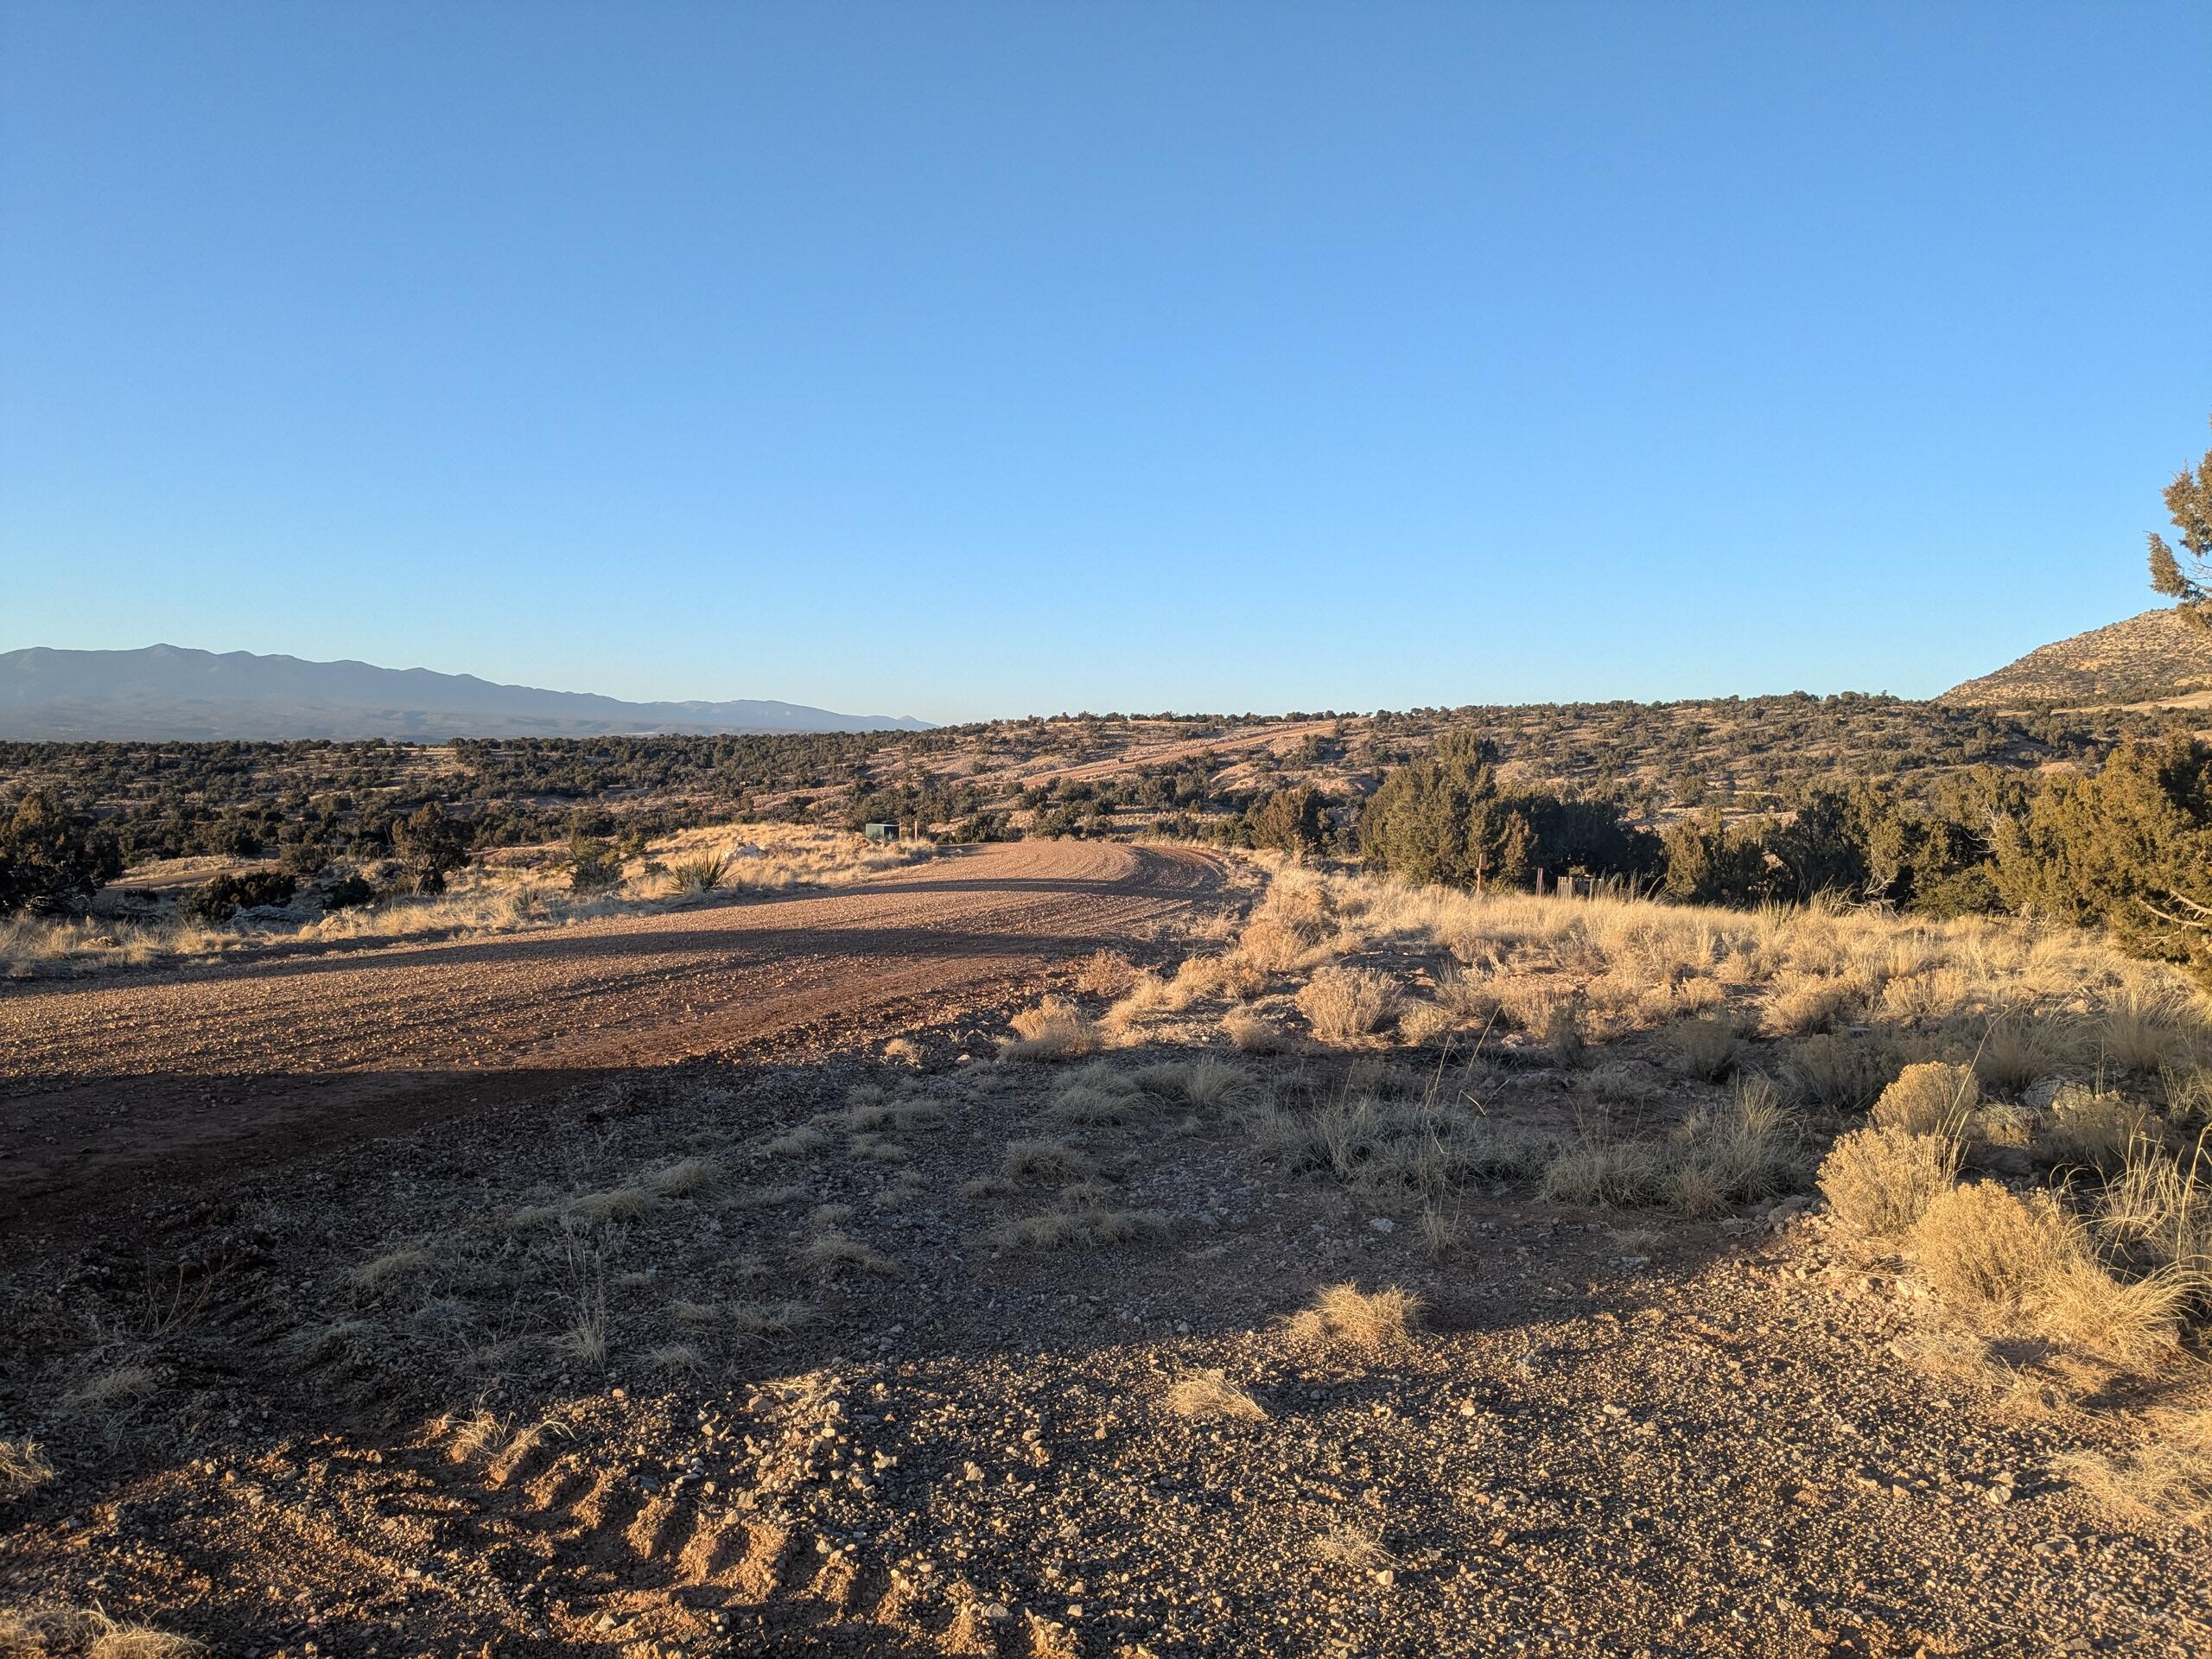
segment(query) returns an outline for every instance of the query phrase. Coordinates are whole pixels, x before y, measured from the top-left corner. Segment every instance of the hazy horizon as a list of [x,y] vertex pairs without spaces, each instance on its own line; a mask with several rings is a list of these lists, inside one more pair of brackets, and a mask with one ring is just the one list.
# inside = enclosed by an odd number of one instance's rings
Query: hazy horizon
[[1961,9],[1212,8],[1202,12],[499,6],[344,12],[9,4],[0,82],[0,537],[10,577],[5,646],[123,650],[152,642],[440,671],[637,701],[756,698],[950,722],[1058,710],[1363,709],[1854,690],[1928,696],[2050,641],[2149,608],[2140,556],[2163,483],[2206,442],[2202,278],[2212,232],[2180,206],[2212,123],[2212,13],[2183,4]]

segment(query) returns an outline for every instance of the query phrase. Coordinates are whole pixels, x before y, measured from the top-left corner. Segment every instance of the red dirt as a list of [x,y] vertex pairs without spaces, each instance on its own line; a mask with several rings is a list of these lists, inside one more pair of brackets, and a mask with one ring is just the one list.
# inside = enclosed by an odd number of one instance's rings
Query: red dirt
[[828,1024],[845,1036],[891,1036],[925,1008],[942,1020],[948,1001],[979,1001],[982,991],[1206,903],[1224,885],[1219,861],[1192,851],[1071,842],[1023,842],[949,856],[856,887],[487,938],[326,950],[99,980],[35,984],[0,992],[0,1230],[61,1222],[157,1180],[169,1192],[200,1172],[284,1161],[304,1152],[512,1102],[554,1085],[555,1076],[730,1058],[776,1039],[783,1048]]

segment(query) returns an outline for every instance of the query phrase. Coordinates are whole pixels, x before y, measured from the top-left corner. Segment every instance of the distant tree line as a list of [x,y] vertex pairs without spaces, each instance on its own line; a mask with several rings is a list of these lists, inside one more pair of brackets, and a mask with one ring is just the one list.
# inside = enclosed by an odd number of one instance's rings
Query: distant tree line
[[[2212,975],[2212,748],[2183,734],[2120,745],[2099,772],[2032,777],[1989,767],[1970,769],[1919,792],[1871,779],[1804,789],[1792,809],[1727,820],[1716,810],[1680,817],[1657,833],[1633,823],[1620,800],[1570,796],[1501,782],[1492,746],[1458,735],[1388,775],[1358,817],[1358,847],[1369,868],[1414,880],[1477,887],[1527,887],[1535,871],[1630,878],[1676,901],[1744,907],[1834,894],[1936,917],[2007,912],[2109,928],[2127,950]],[[1268,802],[1252,820],[1289,826],[1288,850],[1320,850],[1302,807]]]

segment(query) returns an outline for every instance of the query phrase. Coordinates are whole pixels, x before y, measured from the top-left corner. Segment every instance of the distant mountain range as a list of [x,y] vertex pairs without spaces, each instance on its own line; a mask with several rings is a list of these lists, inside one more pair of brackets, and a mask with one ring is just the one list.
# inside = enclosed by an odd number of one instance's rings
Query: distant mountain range
[[2172,609],[2156,609],[2037,648],[1991,674],[1963,683],[1942,695],[1942,702],[1995,707],[2056,704],[2077,707],[2108,707],[2159,702],[2202,702],[2212,692],[2212,632],[2185,622]]
[[601,696],[493,683],[472,676],[383,668],[355,661],[312,662],[288,656],[204,651],[158,645],[137,650],[81,651],[34,648],[0,654],[0,738],[16,740],[260,740],[385,738],[435,741],[454,736],[588,736],[646,733],[742,734],[929,729],[929,722],[906,717],[848,715],[773,701],[632,702]]

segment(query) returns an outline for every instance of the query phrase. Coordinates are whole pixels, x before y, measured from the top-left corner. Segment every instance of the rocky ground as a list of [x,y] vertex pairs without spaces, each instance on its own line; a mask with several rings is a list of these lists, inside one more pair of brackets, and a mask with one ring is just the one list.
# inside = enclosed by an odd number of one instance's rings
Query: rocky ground
[[[1802,1196],[1707,1221],[1547,1204],[1510,1167],[1466,1183],[1441,1228],[1413,1199],[1344,1180],[1280,1126],[1355,1093],[1533,1128],[1568,1111],[1564,1085],[1534,1051],[1475,1071],[1339,1055],[1219,1061],[1200,1076],[1185,1052],[1118,1051],[1095,1069],[993,1058],[1013,1001],[917,1028],[898,1048],[831,1041],[778,1065],[711,1060],[581,1082],[452,1122],[200,1184],[172,1202],[7,1246],[0,1434],[38,1439],[54,1477],[0,1508],[0,1605],[95,1606],[242,1655],[875,1653],[880,1654],[2193,1654],[2212,1650],[2212,1568],[2200,1534],[2120,1521],[2068,1480],[2065,1454],[2126,1435],[2083,1399],[2183,1386],[2111,1371],[2061,1392],[2001,1387],[1895,1263],[1857,1255]],[[1296,1317],[1327,1286],[1419,1297],[1404,1331]]]

